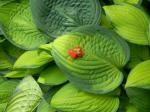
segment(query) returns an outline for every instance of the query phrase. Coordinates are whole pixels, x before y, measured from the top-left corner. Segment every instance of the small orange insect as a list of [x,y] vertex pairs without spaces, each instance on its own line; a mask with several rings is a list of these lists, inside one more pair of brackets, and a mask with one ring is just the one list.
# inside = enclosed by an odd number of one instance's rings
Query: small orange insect
[[68,52],[72,59],[76,59],[78,57],[82,57],[83,56],[83,52],[80,46],[78,44],[78,47],[77,45],[75,49],[69,49],[69,51]]
[[72,49],[71,48],[68,52],[72,59],[73,59],[77,58],[77,56],[76,52]]

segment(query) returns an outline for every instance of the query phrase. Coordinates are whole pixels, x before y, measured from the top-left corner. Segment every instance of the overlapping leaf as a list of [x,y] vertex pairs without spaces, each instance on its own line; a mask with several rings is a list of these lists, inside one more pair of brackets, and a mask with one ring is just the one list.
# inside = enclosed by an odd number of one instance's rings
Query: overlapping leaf
[[31,2],[31,6],[33,17],[38,28],[40,29],[47,34],[53,37],[56,37],[65,33],[65,32],[69,32],[74,29],[75,29],[80,26],[86,25],[90,25],[99,24],[100,20],[101,8],[98,0],[64,0],[66,1],[58,0],[30,0]]
[[[129,59],[129,49],[127,43],[123,40],[115,33],[105,29],[98,27],[93,27],[89,26],[91,27],[84,27],[79,29],[73,33],[68,34],[62,36],[55,40],[52,46],[52,55],[57,64],[60,68],[74,85],[79,88],[85,91],[87,91],[93,93],[100,93],[100,94],[109,92],[113,90],[119,86],[122,82],[123,78],[123,73],[121,72],[121,68],[126,64]],[[74,49],[77,48],[75,47],[79,45],[83,52],[83,57],[72,59],[68,52],[70,49]]]
[[137,65],[130,73],[128,77],[127,82],[125,87],[126,87],[127,94],[129,95],[131,103],[133,103],[136,107],[137,108],[141,111],[144,112],[149,112],[150,108],[150,70],[149,68],[150,64],[150,60],[146,61],[145,61]]
[[45,52],[38,53],[38,50],[33,50],[35,51],[27,51],[20,56],[17,60],[14,65],[14,68],[20,68],[24,69],[31,68],[37,68],[43,66],[44,64],[48,64],[47,63],[52,61],[53,59],[51,55]]
[[149,43],[149,34],[148,36],[149,28],[149,17],[145,14],[143,10],[131,5],[124,4],[122,5],[116,5],[108,6],[104,6],[104,9],[106,14],[110,19],[114,27],[114,30],[125,39],[130,42],[133,43],[143,45],[148,45]]
[[22,0],[19,2],[13,3],[13,2],[8,4],[1,7],[0,8],[0,21],[2,25],[2,29],[7,39],[13,44],[21,48],[26,49],[34,49],[41,45],[42,44],[46,43],[51,39],[44,34],[38,30],[33,22],[31,13],[29,5],[28,0]]
[[84,92],[79,90],[72,85],[71,84],[67,84],[58,91],[53,97],[51,101],[51,105],[59,111],[68,112],[116,112],[119,106],[119,97],[118,99],[117,95],[99,95],[87,93]]
[[67,81],[67,79],[57,66],[55,64],[51,64],[50,66],[49,64],[49,67],[41,72],[41,73],[38,80],[39,83],[50,85],[58,85],[63,83]]
[[30,76],[26,77],[20,82],[20,83],[17,87],[12,96],[11,97],[10,101],[9,101],[7,106],[5,112],[20,112],[20,109],[23,112],[32,112],[38,105],[42,97],[42,92],[40,88],[34,79]]

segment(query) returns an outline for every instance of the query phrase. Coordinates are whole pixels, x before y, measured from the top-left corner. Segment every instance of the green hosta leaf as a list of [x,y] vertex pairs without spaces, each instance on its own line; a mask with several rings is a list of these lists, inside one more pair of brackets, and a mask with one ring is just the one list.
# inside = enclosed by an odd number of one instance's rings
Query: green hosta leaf
[[41,72],[40,76],[38,80],[39,83],[51,85],[58,85],[63,83],[67,81],[67,79],[64,75],[55,64],[51,64],[48,68]]
[[31,13],[29,5],[28,0],[21,0],[21,2],[15,3],[11,3],[6,5],[2,7],[0,7],[0,21],[2,25],[2,29],[7,39],[13,44],[23,49],[34,49],[38,47],[43,44],[47,43],[50,39],[44,34],[38,30],[33,22]]
[[150,64],[150,60],[146,61],[145,61],[139,64],[131,71],[129,75],[125,86],[127,93],[130,98],[131,103],[133,103],[136,107],[137,108],[142,112],[149,112],[150,108],[150,77],[149,73],[150,75],[150,70],[149,68]]
[[31,8],[33,16],[33,17],[38,28],[40,29],[47,34],[53,36],[51,37],[56,37],[59,35],[61,35],[66,32],[70,32],[71,30],[75,29],[80,26],[86,25],[90,25],[99,24],[100,20],[101,8],[98,0],[57,0],[30,0],[31,4]]
[[147,33],[149,29],[149,19],[147,15],[140,9],[131,5],[124,4],[122,5],[116,5],[108,6],[104,6],[104,9],[106,14],[110,19],[114,27],[114,30],[125,39],[130,42],[133,43],[143,45],[148,45],[149,43],[148,38],[148,33]]
[[72,85],[71,84],[67,84],[58,91],[52,98],[51,103],[52,107],[53,107],[60,111],[67,112],[116,112],[119,106],[119,98],[117,96],[99,95],[94,94],[86,93],[77,89]]
[[38,68],[52,61],[53,59],[51,55],[45,52],[41,52],[39,55],[38,50],[33,50],[35,51],[27,51],[20,56],[17,60],[14,65],[14,68],[25,68],[23,69],[30,68]]
[[12,67],[12,63],[10,61],[10,59],[9,61],[6,53],[5,53],[1,47],[0,48],[0,70],[2,70],[11,69]]
[[39,86],[34,79],[30,76],[26,77],[20,82],[20,83],[17,87],[12,96],[6,108],[5,112],[20,112],[20,109],[23,112],[32,112],[38,105],[42,97],[42,92]]
[[[72,33],[64,35],[55,40],[52,46],[52,55],[57,64],[60,68],[65,74],[72,83],[77,87],[85,91],[87,91],[93,93],[100,93],[100,94],[109,92],[113,90],[118,87],[121,83],[123,79],[123,74],[120,69],[126,64],[129,59],[129,50],[128,46],[125,41],[120,38],[117,34],[109,30],[104,29],[99,27],[94,27],[88,26],[90,27],[83,27]],[[83,53],[83,57],[79,57],[75,59],[72,59],[68,52],[71,49],[75,49],[77,45],[81,47]]]
[[129,87],[136,87],[146,89],[150,89],[150,74],[149,76],[150,71],[149,67],[150,63],[150,60],[146,60],[148,61],[145,61],[137,65],[130,73],[127,80],[126,87],[126,88]]
[[137,64],[143,61],[150,59],[150,51],[149,46],[141,46],[134,44],[130,44],[129,42],[130,50],[130,60],[127,65],[127,68],[130,69],[134,68]]
[[11,80],[7,81],[3,80],[0,84],[0,112],[4,112],[3,111],[5,108],[7,104],[7,102],[8,102],[11,95],[13,91],[16,87],[18,83],[17,81]]
[[143,1],[141,0],[113,0],[115,4],[127,3],[134,4],[139,4]]
[[29,75],[36,75],[40,73],[43,69],[43,67],[39,67],[39,68],[32,69],[22,70],[18,70],[10,72],[6,74],[5,75],[4,77],[12,78],[16,78],[25,77]]

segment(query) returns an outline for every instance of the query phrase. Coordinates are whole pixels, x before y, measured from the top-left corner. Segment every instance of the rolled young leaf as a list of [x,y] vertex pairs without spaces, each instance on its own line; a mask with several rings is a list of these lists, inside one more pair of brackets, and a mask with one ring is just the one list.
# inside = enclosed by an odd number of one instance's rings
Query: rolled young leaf
[[140,112],[149,112],[150,108],[150,70],[149,68],[150,64],[150,60],[146,60],[148,61],[145,61],[137,65],[130,73],[127,80],[125,87],[128,95],[130,99],[130,102],[135,105],[136,108],[140,110]]
[[131,5],[123,4],[121,5],[117,5],[105,6],[103,7],[107,16],[109,17],[114,27],[114,30],[125,39],[129,42],[136,44],[144,45],[148,45],[150,40],[148,35],[149,29],[149,18],[143,10]]
[[50,41],[50,38],[37,29],[34,23],[33,22],[28,0],[22,0],[19,2],[12,2],[8,4],[1,7],[0,8],[0,22],[2,25],[2,31],[3,31],[5,36],[10,42],[16,46],[20,47],[20,48],[29,50],[38,48],[40,45],[45,44]]
[[116,112],[119,106],[119,97],[118,99],[117,95],[99,95],[87,93],[77,89],[71,84],[67,84],[63,87],[52,97],[51,104],[52,107],[56,108],[56,110],[66,112]]
[[26,77],[20,82],[20,83],[17,87],[10,99],[6,108],[5,112],[20,112],[20,109],[23,112],[32,112],[38,105],[42,97],[42,92],[39,86],[34,79],[30,76]]
[[78,27],[86,25],[92,25],[99,24],[100,21],[101,9],[100,5],[98,0],[30,0],[30,2],[33,18],[38,28],[47,34],[55,38],[67,32],[69,32]]
[[[123,78],[123,74],[121,70],[121,68],[125,66],[129,59],[130,53],[129,54],[129,49],[127,43],[123,40],[115,33],[109,30],[104,29],[100,27],[94,27],[91,26],[87,27],[83,27],[78,29],[78,30],[68,34],[62,36],[56,39],[52,45],[52,55],[56,63],[59,67],[73,84],[77,87],[85,91],[92,93],[97,93],[101,94],[109,92],[117,88],[122,82]],[[78,52],[80,53],[80,57],[71,57],[74,56],[79,55],[75,53],[79,50]]]
[[43,84],[50,85],[58,85],[63,83],[67,81],[67,79],[57,66],[55,64],[51,64],[50,66],[49,64],[49,67],[41,72],[41,73],[38,79],[38,82]]
[[38,50],[33,50],[35,51],[27,51],[20,56],[15,63],[14,66],[15,70],[17,68],[25,69],[30,68],[38,68],[48,63],[49,61],[50,63],[53,59],[51,55],[46,52],[44,52],[38,53]]

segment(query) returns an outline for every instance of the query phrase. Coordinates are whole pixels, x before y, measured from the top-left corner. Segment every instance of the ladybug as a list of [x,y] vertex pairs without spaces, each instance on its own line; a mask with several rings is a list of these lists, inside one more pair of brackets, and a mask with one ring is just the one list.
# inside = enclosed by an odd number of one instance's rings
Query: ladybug
[[77,46],[73,49],[69,49],[69,51],[68,52],[72,59],[76,59],[78,57],[82,57],[83,56],[83,52],[80,46],[79,45]]
[[69,51],[68,52],[72,59],[76,59],[77,58],[77,54],[76,53],[73,49],[69,49]]

